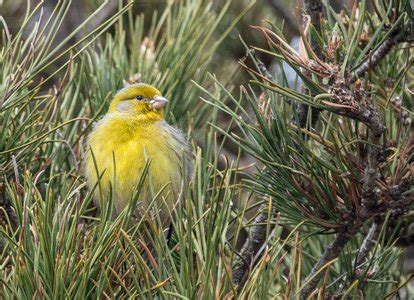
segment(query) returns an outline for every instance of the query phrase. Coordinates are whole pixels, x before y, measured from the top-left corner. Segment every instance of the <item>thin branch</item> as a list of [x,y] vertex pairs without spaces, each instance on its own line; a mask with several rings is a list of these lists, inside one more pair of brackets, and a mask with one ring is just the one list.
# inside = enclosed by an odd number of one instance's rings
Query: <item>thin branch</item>
[[363,206],[370,210],[375,208],[377,204],[376,185],[376,181],[379,175],[379,163],[378,158],[380,153],[381,145],[381,138],[385,130],[385,128],[383,124],[380,116],[375,106],[375,102],[371,97],[367,97],[371,103],[364,113],[369,113],[369,122],[368,122],[370,130],[369,132],[368,141],[371,143],[366,146],[368,147],[367,154],[367,164],[364,173],[361,202]]
[[[323,6],[321,0],[303,0],[304,15],[305,14],[310,16],[310,21],[313,26],[315,30],[319,32],[321,28],[321,18],[323,15]],[[303,103],[299,103],[297,108],[297,112],[299,124],[300,128],[305,128],[307,125],[309,106]],[[319,59],[323,60],[323,54],[321,48],[315,39],[311,37],[310,42],[312,49],[318,57]],[[311,112],[311,128],[315,127],[319,117],[320,111],[319,109],[312,107]],[[303,88],[306,89],[306,87]]]
[[[0,227],[2,227],[7,231],[15,231],[18,225],[18,219],[16,214],[10,202],[6,197],[5,190],[5,185],[2,183],[0,183]],[[0,238],[0,254],[1,254],[5,246],[5,242],[1,236]]]
[[[249,274],[255,263],[263,250],[266,241],[267,233],[267,225],[266,221],[268,220],[269,216],[268,206],[264,204],[259,209],[259,215],[254,219],[252,228],[250,229],[249,234],[238,256],[233,265],[233,284],[237,286],[238,291],[241,291],[245,284]],[[269,80],[273,80],[273,77],[265,65],[256,55],[254,49],[248,49],[246,56],[250,56],[255,61],[260,72]],[[269,225],[271,226],[270,230],[274,229],[274,225]]]
[[[368,254],[376,243],[379,233],[381,229],[380,223],[378,221],[374,221],[369,230],[368,234],[364,239],[361,245],[360,250],[357,255],[354,261],[355,270],[358,270],[361,265],[365,260]],[[341,298],[343,291],[349,288],[343,284],[340,284],[339,288],[333,297],[335,299]],[[344,282],[350,274],[348,273],[344,273],[338,277],[331,286],[342,278]]]
[[399,43],[404,41],[404,35],[398,30],[397,30],[391,34],[389,38],[384,41],[374,52],[370,54],[368,59],[363,62],[349,77],[347,81],[349,85],[353,83],[359,78],[363,77],[366,73],[370,69],[375,66],[392,50],[393,46]]
[[[381,147],[380,141],[385,129],[380,116],[376,108],[375,103],[372,98],[357,91],[353,93],[341,84],[341,88],[336,89],[336,98],[332,97],[340,102],[356,108],[356,111],[345,111],[346,115],[365,122],[369,129],[369,135],[368,139],[370,143],[367,152],[367,162],[364,174],[361,201],[363,205],[359,217],[350,219],[347,225],[340,229],[333,243],[327,247],[305,280],[306,285],[302,290],[300,294],[300,299],[307,299],[310,294],[314,291],[323,274],[322,272],[317,273],[325,264],[338,257],[345,246],[359,230],[362,225],[373,216],[383,211],[384,208],[378,206],[376,190],[376,180],[378,176],[379,170],[378,154]],[[364,97],[368,105],[364,106],[359,104],[358,97]]]
[[[310,22],[317,32],[320,32],[321,28],[321,19],[323,15],[323,5],[321,0],[303,0],[303,7],[305,15],[309,15],[310,17]],[[311,37],[310,41],[312,49],[318,56],[321,59],[323,56],[321,47],[319,45],[315,39]]]
[[358,253],[357,257],[355,259],[355,265],[358,266],[362,264],[376,242],[381,228],[379,223],[378,223],[374,221],[371,226],[366,237],[364,239],[361,245],[360,250]]
[[359,226],[359,222],[353,222],[352,220],[351,224],[344,227],[340,229],[334,241],[327,247],[322,255],[314,266],[311,271],[306,278],[304,282],[306,283],[305,287],[301,290],[300,299],[307,299],[316,287],[321,278],[323,277],[324,273],[322,272],[317,273],[322,267],[331,261],[339,256],[345,246],[354,236],[358,232]]
[[[257,259],[260,255],[264,248],[263,245],[265,245],[267,234],[267,229],[268,229],[266,225],[269,218],[268,206],[263,204],[259,210],[260,212],[258,216],[254,219],[253,224],[249,232],[249,236],[246,241],[237,258],[233,265],[233,284],[237,286],[239,292],[243,288],[245,284],[249,274],[251,270],[254,266]],[[271,231],[275,225],[270,224],[270,229]]]

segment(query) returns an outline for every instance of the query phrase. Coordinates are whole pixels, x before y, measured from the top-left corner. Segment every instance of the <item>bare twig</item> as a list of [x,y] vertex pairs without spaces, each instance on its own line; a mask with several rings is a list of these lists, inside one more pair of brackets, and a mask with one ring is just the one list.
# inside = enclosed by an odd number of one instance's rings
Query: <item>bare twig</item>
[[364,239],[361,245],[360,250],[357,255],[355,259],[355,265],[358,266],[362,264],[370,251],[375,244],[379,233],[381,228],[379,223],[374,221],[371,226],[366,237]]

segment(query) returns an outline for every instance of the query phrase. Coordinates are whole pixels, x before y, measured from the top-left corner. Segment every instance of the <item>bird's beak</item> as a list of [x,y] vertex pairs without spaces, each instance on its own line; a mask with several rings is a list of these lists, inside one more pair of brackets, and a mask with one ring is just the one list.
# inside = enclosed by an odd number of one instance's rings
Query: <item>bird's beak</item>
[[155,96],[150,102],[150,103],[154,109],[160,109],[164,107],[168,102],[169,101],[165,98],[161,96]]

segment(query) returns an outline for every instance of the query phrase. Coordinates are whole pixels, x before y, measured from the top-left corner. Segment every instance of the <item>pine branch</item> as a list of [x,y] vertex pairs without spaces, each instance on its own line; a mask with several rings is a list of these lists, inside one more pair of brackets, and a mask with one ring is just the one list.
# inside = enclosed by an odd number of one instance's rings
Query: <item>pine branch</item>
[[328,263],[338,257],[347,243],[351,240],[358,231],[360,225],[356,222],[351,221],[350,224],[342,228],[338,233],[334,241],[325,250],[323,254],[318,261],[314,266],[311,271],[308,275],[305,280],[306,286],[300,291],[300,299],[307,299],[316,287],[318,283],[324,274],[319,270],[323,267]]
[[[360,250],[357,255],[354,261],[354,265],[357,270],[362,264],[376,242],[381,228],[379,219],[374,221],[369,230],[367,235],[364,239],[361,245]],[[341,298],[344,291],[348,288],[342,283],[339,288],[336,292],[334,296],[332,296],[333,299],[337,299]],[[351,274],[344,273],[335,280],[341,279],[341,278],[349,276]]]
[[396,44],[404,41],[404,36],[399,30],[395,30],[390,36],[390,37],[383,42],[374,52],[370,54],[369,58],[365,61],[351,74],[347,81],[349,85],[357,81],[357,79],[363,77],[366,73],[368,71],[378,64],[392,49]]
[[[342,84],[340,88],[336,89],[335,99],[341,103],[354,107],[356,110],[343,110],[342,112],[347,116],[364,122],[369,128],[369,143],[367,154],[367,162],[364,174],[361,201],[363,206],[358,218],[351,218],[345,226],[339,230],[337,235],[332,244],[328,246],[305,280],[306,284],[300,294],[300,299],[307,299],[309,295],[313,292],[323,275],[320,269],[326,264],[339,256],[345,246],[354,236],[359,230],[364,223],[375,215],[384,211],[384,207],[378,206],[376,191],[376,180],[378,176],[379,170],[378,154],[381,147],[380,141],[385,129],[374,102],[371,98],[358,92],[353,93]],[[365,96],[366,106],[359,105],[359,96]]]
[[[410,201],[401,193],[389,201],[389,195],[384,199],[378,186],[380,170],[380,163],[379,158],[383,147],[382,140],[385,129],[381,116],[377,109],[375,99],[357,85],[351,89],[349,84],[355,82],[358,77],[365,75],[368,70],[381,61],[391,50],[396,43],[403,41],[399,34],[392,34],[379,48],[371,53],[370,59],[364,62],[347,79],[332,77],[333,83],[330,87],[329,92],[332,96],[330,102],[326,101],[325,105],[330,106],[329,110],[339,115],[364,123],[368,129],[366,144],[366,155],[363,160],[365,168],[362,175],[362,192],[360,200],[362,206],[357,209],[345,219],[345,223],[337,232],[335,239],[324,251],[304,281],[304,286],[300,293],[300,299],[306,299],[315,290],[324,273],[322,269],[333,260],[339,257],[347,243],[357,234],[365,223],[374,220],[373,224],[366,239],[362,242],[360,254],[354,259],[357,263],[363,261],[372,248],[380,227],[375,221],[390,209],[404,209]],[[254,254],[261,247],[259,241],[263,244],[266,241],[254,238],[256,234],[260,238],[263,228],[253,226],[251,235],[242,250],[241,258],[234,269],[234,283],[239,285],[239,289],[243,286],[250,270],[254,264]],[[321,27],[320,21],[323,13],[321,1],[315,0],[303,0],[305,14],[310,16],[311,22],[314,28],[319,32]],[[318,119],[319,111],[312,112],[312,120],[308,121],[308,105],[299,104],[297,110],[300,126],[305,128],[309,122],[314,127]],[[323,54],[317,42],[311,37],[310,41],[312,49],[319,58],[323,61]],[[259,216],[255,224],[261,223]]]
[[377,239],[381,228],[379,223],[374,221],[371,226],[366,237],[364,239],[361,245],[360,250],[355,260],[355,265],[357,266],[361,265],[374,245],[375,245]]
[[[321,29],[321,19],[323,15],[323,5],[321,0],[303,0],[303,7],[305,15],[309,15],[311,24],[315,29],[319,33]],[[319,58],[323,57],[321,48],[315,39],[311,37],[310,41],[312,49]]]
[[[266,241],[267,233],[267,220],[269,219],[269,215],[268,206],[263,204],[259,209],[259,215],[254,219],[253,224],[250,230],[249,235],[234,264],[233,265],[233,279],[232,277],[233,284],[237,286],[238,291],[241,291],[245,284],[247,280],[249,274],[253,267],[254,267],[256,258],[258,258],[263,250]],[[274,226],[270,224],[270,230],[272,230]]]
[[[18,221],[17,216],[10,202],[6,197],[5,192],[5,188],[3,183],[0,183],[0,227],[2,227],[7,231],[15,231],[18,225]],[[5,243],[2,237],[0,237],[0,255],[5,247]]]
[[[360,90],[351,91],[344,81],[339,80],[332,85],[330,92],[332,94],[331,101],[339,106],[332,105],[332,109],[334,113],[365,123],[371,130],[372,134],[370,137],[374,143],[377,142],[377,138],[381,135],[385,129],[380,116],[376,108],[374,100],[366,95],[366,91]],[[370,180],[371,184],[372,180]]]
[[[254,219],[252,227],[242,249],[233,265],[233,284],[237,286],[239,291],[243,288],[250,272],[255,263],[255,258],[257,259],[262,251],[266,241],[267,225],[266,221],[268,220],[269,216],[268,206],[264,204],[259,209],[259,215]],[[249,49],[246,56],[250,55],[256,61],[258,69],[264,76],[270,80],[273,80],[273,76],[262,61],[255,55],[254,49]],[[274,228],[271,225],[271,230]]]
[[[303,0],[304,14],[309,15],[310,17],[310,21],[313,26],[315,30],[319,32],[321,28],[321,17],[323,14],[323,6],[321,0]],[[307,125],[309,106],[303,103],[299,103],[297,109],[297,113],[299,121],[299,126],[304,129]],[[319,45],[315,39],[311,37],[310,42],[312,49],[319,59],[323,59],[323,55],[322,50]],[[311,128],[315,127],[319,117],[320,111],[319,109],[312,107],[311,116]]]
[[[356,107],[356,111],[344,111],[343,115],[356,119],[365,123],[369,129],[369,144],[367,152],[367,161],[364,173],[361,199],[362,205],[358,218],[351,218],[346,225],[339,230],[335,239],[332,244],[328,246],[305,280],[306,285],[302,290],[300,294],[300,299],[306,299],[313,292],[323,275],[320,269],[329,262],[339,256],[345,246],[359,231],[363,224],[369,220],[381,215],[388,209],[393,209],[400,213],[412,204],[414,200],[412,196],[406,194],[413,186],[414,180],[413,175],[403,179],[399,185],[390,187],[387,196],[393,200],[384,205],[385,201],[379,201],[377,193],[377,186],[376,182],[379,174],[379,163],[378,159],[381,147],[381,139],[385,129],[380,116],[376,108],[374,100],[369,97],[366,97],[367,106],[360,105]],[[361,246],[361,251],[357,258],[359,264],[371,249],[373,245],[373,241],[377,235],[379,230],[379,225],[373,225],[368,235]],[[344,96],[349,95],[350,90],[342,95],[341,103],[349,103],[357,100]],[[343,91],[346,87],[342,87]]]

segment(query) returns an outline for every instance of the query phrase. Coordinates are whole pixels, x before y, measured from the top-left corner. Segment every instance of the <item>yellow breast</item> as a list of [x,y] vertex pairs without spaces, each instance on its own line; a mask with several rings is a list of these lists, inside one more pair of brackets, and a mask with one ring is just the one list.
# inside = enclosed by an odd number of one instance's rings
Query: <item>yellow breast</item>
[[[121,113],[113,113],[107,115],[99,122],[90,136],[87,147],[88,153],[85,166],[85,173],[90,186],[94,186],[97,182],[98,174],[102,174],[100,180],[103,202],[108,199],[112,187],[115,207],[118,213],[128,204],[132,197],[132,193],[138,182],[147,162],[150,161],[149,171],[144,186],[139,195],[138,200],[140,209],[145,209],[159,191],[163,189],[159,201],[166,200],[169,207],[174,204],[183,183],[183,175],[181,171],[181,159],[178,153],[182,153],[182,149],[178,149],[179,145],[171,135],[157,122],[143,122]],[[99,193],[96,189],[95,198],[100,198]],[[92,152],[95,159],[96,167],[92,157]]]

